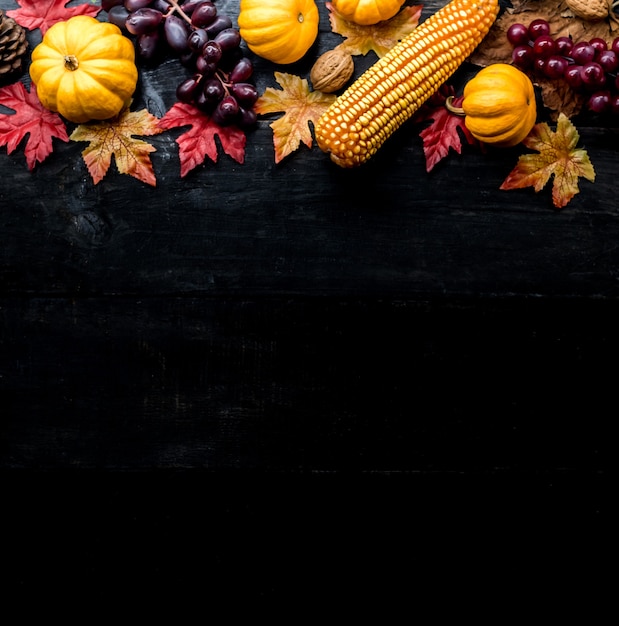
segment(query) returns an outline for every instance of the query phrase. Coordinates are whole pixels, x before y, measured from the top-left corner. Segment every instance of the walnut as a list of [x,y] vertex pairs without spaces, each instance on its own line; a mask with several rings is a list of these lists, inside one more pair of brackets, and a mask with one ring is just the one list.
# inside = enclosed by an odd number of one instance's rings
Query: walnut
[[310,72],[310,77],[314,90],[320,91],[324,93],[332,93],[342,88],[350,79],[354,71],[354,63],[352,55],[346,52],[337,48],[326,52],[317,59]]
[[609,14],[613,0],[565,0],[567,7],[578,17],[587,21],[597,21],[605,19]]

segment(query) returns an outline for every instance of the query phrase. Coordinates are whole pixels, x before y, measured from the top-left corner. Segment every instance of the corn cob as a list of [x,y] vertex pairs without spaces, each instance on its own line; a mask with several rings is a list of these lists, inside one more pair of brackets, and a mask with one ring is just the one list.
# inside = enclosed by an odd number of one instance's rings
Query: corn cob
[[358,78],[329,108],[318,121],[315,128],[316,141],[321,150],[330,153],[331,159],[340,166],[348,168],[360,165],[372,157],[390,135],[416,112],[419,108],[455,71],[474,50],[485,36],[494,22],[499,11],[498,0],[451,0],[448,4],[424,21]]

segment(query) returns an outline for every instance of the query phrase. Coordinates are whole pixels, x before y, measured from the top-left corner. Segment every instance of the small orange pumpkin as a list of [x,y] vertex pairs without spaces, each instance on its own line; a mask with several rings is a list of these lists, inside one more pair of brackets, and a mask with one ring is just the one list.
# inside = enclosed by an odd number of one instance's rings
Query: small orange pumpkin
[[67,20],[55,23],[46,32],[40,44],[36,46],[31,55],[32,61],[29,72],[42,105],[52,111],[59,113],[68,120],[77,123],[83,123],[92,120],[104,120],[115,116],[127,105],[136,88],[138,72],[135,62],[135,51],[133,43],[123,35],[118,27],[108,22],[101,22],[90,16],[78,15]]
[[278,64],[289,64],[300,60],[310,49],[318,36],[319,12],[314,0],[246,0],[241,0],[238,23],[241,36],[251,51],[257,55]]
[[513,65],[497,63],[484,67],[465,85],[463,93],[462,110],[465,116],[465,125],[472,135],[482,142],[506,147],[513,146],[521,142],[529,133],[535,124],[537,115],[534,88],[529,77]]
[[372,25],[391,18],[397,14],[405,0],[331,0],[332,8],[346,20],[361,25]]

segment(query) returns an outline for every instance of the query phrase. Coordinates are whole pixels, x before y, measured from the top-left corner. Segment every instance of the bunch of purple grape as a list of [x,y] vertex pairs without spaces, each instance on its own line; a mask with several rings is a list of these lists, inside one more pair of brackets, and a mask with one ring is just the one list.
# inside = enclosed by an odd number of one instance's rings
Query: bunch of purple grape
[[506,37],[513,47],[512,60],[515,66],[524,71],[532,71],[550,79],[563,79],[569,87],[585,96],[587,109],[596,114],[610,113],[619,116],[619,78],[617,74],[619,67],[619,37],[615,38],[610,45],[603,38],[593,38],[588,41],[575,42],[568,36],[553,37],[550,33],[550,25],[545,19],[535,19],[528,26],[520,23],[513,24],[507,29]]
[[147,61],[154,61],[167,51],[179,58],[184,66],[192,70],[192,75],[177,86],[176,95],[180,102],[191,104],[210,115],[213,121],[222,126],[234,124],[242,128],[249,128],[257,122],[254,106],[259,94],[254,84],[249,81],[253,73],[253,62],[242,53],[240,32],[233,25],[230,17],[219,12],[212,0],[102,0],[102,8],[107,11],[108,21],[115,24],[128,35],[135,37],[138,58]]

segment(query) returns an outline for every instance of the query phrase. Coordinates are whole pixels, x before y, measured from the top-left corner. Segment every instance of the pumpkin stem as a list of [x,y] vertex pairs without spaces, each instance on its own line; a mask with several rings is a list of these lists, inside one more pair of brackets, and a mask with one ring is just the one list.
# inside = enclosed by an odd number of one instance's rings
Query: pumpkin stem
[[457,107],[453,105],[454,96],[449,96],[445,102],[445,106],[450,113],[460,116],[465,116],[464,110],[460,107]]
[[74,55],[66,55],[64,58],[64,63],[65,69],[72,71],[74,71],[78,69],[79,65],[78,58]]
[[302,13],[300,11],[297,18],[299,23],[303,23],[304,21],[304,17]]

